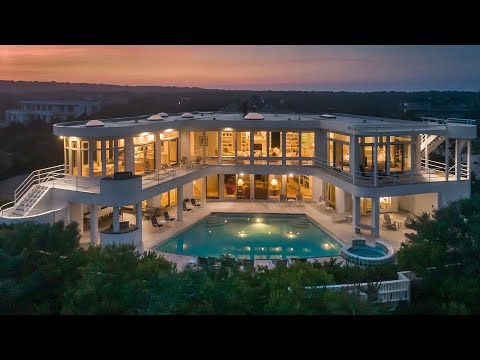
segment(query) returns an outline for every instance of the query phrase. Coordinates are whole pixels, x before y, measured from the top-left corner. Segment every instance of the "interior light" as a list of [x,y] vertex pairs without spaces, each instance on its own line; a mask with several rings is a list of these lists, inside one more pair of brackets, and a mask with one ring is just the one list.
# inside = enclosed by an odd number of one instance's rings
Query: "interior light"
[[279,184],[276,178],[273,178],[271,182],[271,184],[274,188],[275,187]]
[[167,129],[163,131],[166,133],[172,132],[175,130],[173,129]]
[[59,136],[59,139],[62,140],[64,139],[64,136]]
[[289,174],[289,177],[293,177],[293,174]]

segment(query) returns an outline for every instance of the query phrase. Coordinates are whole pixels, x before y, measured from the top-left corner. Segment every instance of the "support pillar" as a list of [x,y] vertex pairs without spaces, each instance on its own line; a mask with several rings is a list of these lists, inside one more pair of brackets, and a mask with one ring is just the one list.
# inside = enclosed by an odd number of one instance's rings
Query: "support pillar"
[[218,165],[221,165],[222,161],[223,147],[222,135],[222,131],[220,130],[218,130]]
[[378,136],[374,136],[373,158],[373,168],[374,182],[374,186],[377,186],[378,184]]
[[391,163],[390,146],[390,136],[386,136],[386,141],[385,158],[385,162],[386,172],[389,176],[390,174]]
[[360,197],[353,195],[352,194],[353,199],[352,214],[352,219],[353,229],[354,233],[359,234],[360,234],[360,225],[361,221],[360,206]]
[[90,243],[93,245],[97,244],[98,236],[98,209],[97,205],[90,204]]
[[255,186],[254,178],[254,174],[250,174],[250,200],[254,200]]
[[114,147],[114,173],[117,172],[118,172],[118,163],[119,161],[118,156],[119,158],[118,152],[119,154],[118,147],[118,139],[114,139],[113,141]]
[[350,148],[349,153],[350,153],[349,164],[349,171],[352,176],[353,183],[355,185],[357,172],[359,171],[359,154],[358,135],[351,135],[350,138],[350,145],[349,143]]
[[89,140],[88,161],[88,165],[89,169],[88,173],[90,177],[93,177],[94,175],[94,156],[96,141],[92,140]]
[[178,188],[177,186],[177,215],[176,217],[177,221],[183,221],[183,186],[179,186]]
[[142,220],[143,216],[142,207],[142,202],[140,201],[139,203],[135,204],[136,221],[136,225],[139,230],[141,231],[142,229]]
[[449,159],[449,138],[446,138],[445,141],[445,181],[448,181],[449,175],[449,166],[450,168]]
[[459,181],[461,180],[461,146],[460,141],[461,140],[457,139],[455,141],[455,170],[456,180]]
[[255,131],[251,131],[250,134],[250,164],[253,165],[254,165],[254,141]]
[[134,174],[134,151],[133,138],[132,136],[129,136],[125,137],[125,171],[130,171]]
[[286,165],[286,131],[282,131],[282,165]]
[[207,192],[206,181],[206,177],[204,177],[198,181],[201,181],[201,204],[204,206],[206,206],[207,198]]
[[102,170],[102,176],[106,176],[106,167],[107,163],[106,158],[106,142],[105,140],[101,140],[101,152]]
[[120,225],[119,220],[120,214],[119,207],[113,207],[113,232],[120,232]]
[[78,145],[76,154],[77,172],[77,176],[82,176],[83,170],[83,165],[81,160],[82,148],[82,141],[80,138],[77,142]]
[[411,182],[413,183],[415,182],[416,174],[416,170],[415,166],[416,166],[415,162],[416,156],[416,147],[417,139],[415,134],[411,134],[410,154],[410,164],[411,178]]
[[315,148],[315,152],[314,156],[322,160],[326,161],[327,159],[327,131],[324,129],[315,129],[314,135],[315,139],[314,138]]
[[468,140],[467,143],[467,174],[469,180],[471,177],[471,144],[471,140]]
[[379,224],[380,204],[379,197],[373,197],[371,198],[372,202],[371,223],[371,232],[374,237],[377,238],[379,237]]
[[155,137],[155,142],[154,146],[155,154],[155,168],[156,170],[160,170],[162,165],[161,162],[161,157],[162,159],[161,152],[161,142],[162,134],[156,134]]

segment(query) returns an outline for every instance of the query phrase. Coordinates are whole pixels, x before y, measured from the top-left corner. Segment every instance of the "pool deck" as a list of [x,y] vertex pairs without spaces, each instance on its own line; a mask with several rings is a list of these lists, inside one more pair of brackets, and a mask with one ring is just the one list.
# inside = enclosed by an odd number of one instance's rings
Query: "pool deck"
[[[209,202],[205,205],[196,208],[183,214],[183,221],[170,221],[160,228],[154,228],[149,220],[143,219],[143,251],[151,250],[159,244],[164,242],[172,236],[194,224],[206,216],[213,212],[240,213],[279,213],[306,214],[330,233],[335,238],[343,244],[349,244],[352,239],[356,237],[362,237],[366,239],[368,244],[373,244],[374,238],[370,235],[370,231],[362,230],[362,234],[353,234],[353,225],[350,223],[337,223],[332,221],[332,216],[320,210],[320,207],[315,203],[296,203],[262,202],[258,201],[254,202],[244,201],[246,202]],[[399,249],[401,243],[405,238],[404,233],[413,231],[408,229],[390,230],[386,230],[380,226],[380,240],[392,246],[395,250]],[[193,257],[182,255],[166,253],[162,253],[167,260],[177,263],[177,269],[182,269],[187,263],[192,261]],[[134,214],[129,214],[125,213],[123,219],[135,222]],[[176,205],[168,209],[171,217],[176,217]],[[361,223],[366,224],[370,224],[370,216],[362,216]],[[82,242],[88,242],[89,233],[87,231],[82,238]],[[383,221],[383,214],[380,214],[380,225]],[[327,260],[324,258],[319,258],[319,260]]]

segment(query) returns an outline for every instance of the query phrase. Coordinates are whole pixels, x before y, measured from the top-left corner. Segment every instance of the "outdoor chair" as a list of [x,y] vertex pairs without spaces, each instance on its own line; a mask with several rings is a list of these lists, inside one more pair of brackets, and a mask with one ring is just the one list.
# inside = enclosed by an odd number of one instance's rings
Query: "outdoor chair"
[[164,217],[166,221],[174,221],[175,219],[174,217],[170,217],[168,211],[164,211],[166,212],[163,212]]
[[201,203],[197,203],[195,199],[193,198],[191,198],[190,201],[192,205],[193,206],[198,207],[196,206],[201,206]]
[[192,209],[191,208],[187,208],[186,204],[187,203],[183,202],[183,211],[191,211]]
[[383,226],[387,228],[388,229],[396,230],[395,224],[393,223],[391,219],[390,214],[386,213],[384,215],[384,219]]
[[151,218],[150,219],[153,227],[157,227],[159,228],[163,226],[163,224],[159,224],[157,221],[156,217],[155,216],[151,216]]

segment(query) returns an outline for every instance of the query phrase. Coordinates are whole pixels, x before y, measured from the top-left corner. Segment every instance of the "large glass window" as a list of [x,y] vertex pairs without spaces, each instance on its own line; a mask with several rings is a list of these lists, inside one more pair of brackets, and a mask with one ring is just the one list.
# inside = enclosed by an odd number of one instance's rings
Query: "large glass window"
[[219,175],[210,175],[206,177],[207,197],[207,198],[212,199],[218,199],[219,197]]
[[203,182],[204,181],[201,177],[200,179],[194,180],[192,186],[193,184],[193,191],[192,191],[194,199],[195,198],[201,198],[201,192],[202,194],[201,188],[202,190]]
[[141,145],[134,147],[134,154],[135,174],[143,174],[151,170],[155,169],[155,147],[153,142],[149,144]]
[[222,157],[234,157],[235,155],[235,135],[234,131],[223,131],[221,132],[222,138]]
[[79,150],[78,147],[78,143],[76,140],[72,140],[71,143],[71,149],[72,169],[72,175],[77,176],[79,176],[78,166],[79,167],[78,161],[77,154]]
[[299,133],[297,132],[287,132],[286,135],[286,157],[299,157],[300,146],[300,142]]
[[106,154],[106,175],[113,175],[114,173],[114,140],[106,140],[105,142],[106,146],[105,150]]
[[291,198],[295,199],[299,192],[299,176],[294,174],[289,174],[287,177],[287,184],[286,194],[287,198]]
[[206,137],[204,141],[206,148],[206,156],[211,157],[217,157],[219,156],[218,149],[218,131],[206,131]]
[[240,174],[238,175],[237,184],[237,199],[250,199],[250,175],[248,174]]
[[350,154],[350,149],[349,144],[333,140],[329,140],[329,165],[341,169],[346,172],[350,171],[349,170]]
[[255,199],[268,199],[268,175],[261,175],[255,174],[254,177],[254,195]]
[[327,137],[329,138],[338,140],[349,143],[350,141],[350,136],[332,132],[327,132]]
[[270,133],[269,131],[269,156],[272,157],[281,157],[282,155],[282,132],[271,131]]
[[82,176],[89,176],[89,160],[88,156],[89,142],[87,141],[82,141],[81,143],[82,145],[81,158]]
[[250,132],[248,131],[241,131],[237,132],[237,157],[250,157]]
[[124,139],[119,139],[117,140],[118,152],[118,171],[121,172],[125,171],[125,143]]
[[203,131],[191,131],[190,134],[190,154],[194,159],[198,156],[203,157],[203,144],[204,140],[203,135]]
[[225,174],[224,177],[224,197],[227,198],[236,198],[237,196],[237,184],[236,175],[234,174]]
[[281,183],[282,183],[281,179],[281,175],[270,175],[269,178],[269,198],[279,198],[281,191]]
[[267,132],[265,131],[256,131],[254,137],[254,157],[266,157],[267,151]]
[[300,194],[301,192],[303,198],[306,199],[311,199],[313,196],[313,177],[308,175],[301,175],[299,176]]
[[314,136],[314,132],[303,132],[302,130],[301,137],[301,156],[304,157],[314,157],[314,151],[315,145]]

